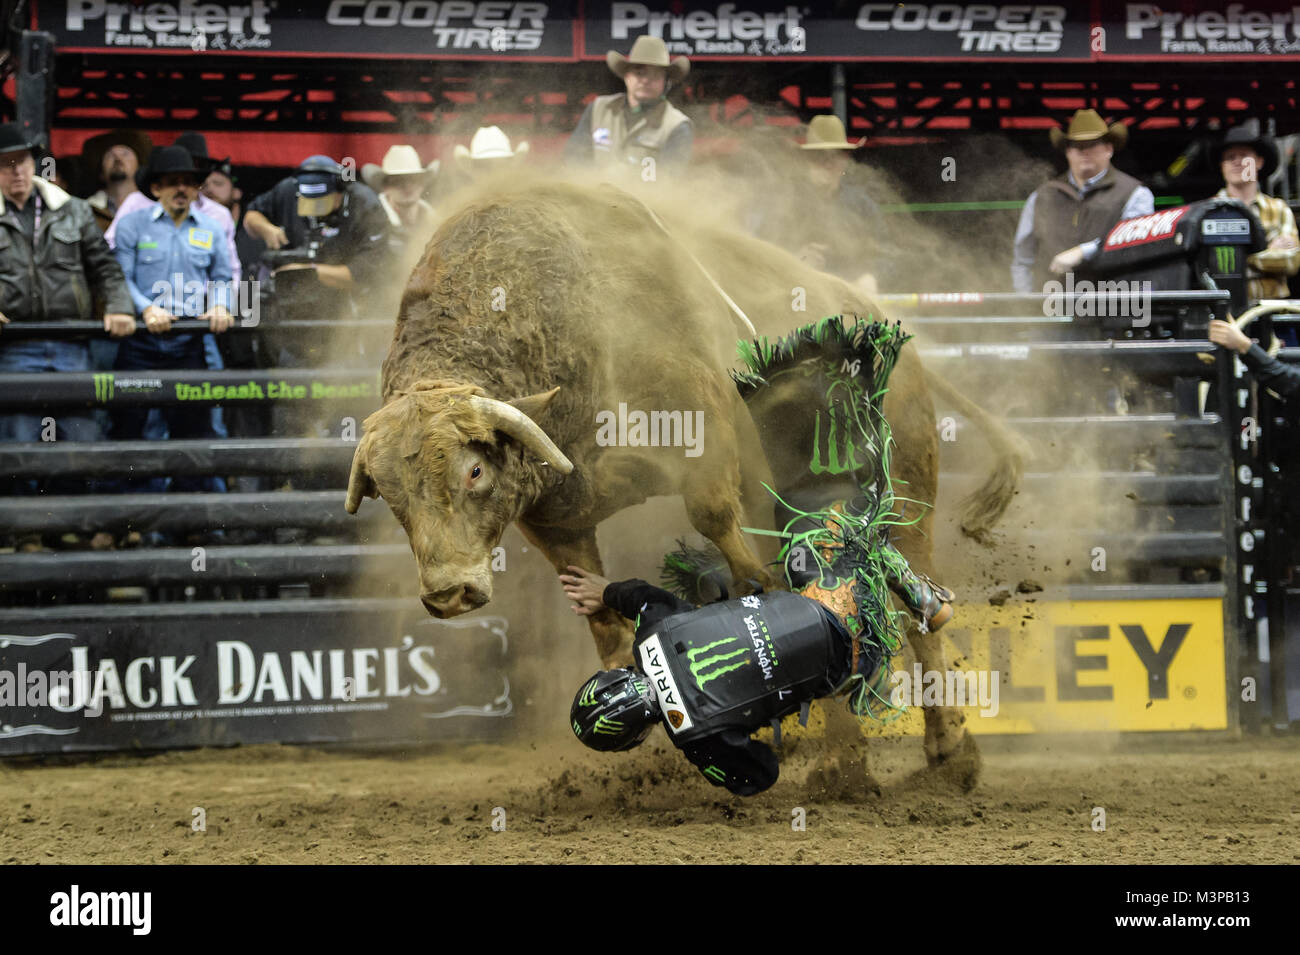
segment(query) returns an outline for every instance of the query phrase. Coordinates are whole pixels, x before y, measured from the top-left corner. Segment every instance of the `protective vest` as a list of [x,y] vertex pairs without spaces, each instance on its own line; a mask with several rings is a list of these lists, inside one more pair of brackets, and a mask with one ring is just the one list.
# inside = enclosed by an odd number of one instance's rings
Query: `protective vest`
[[628,110],[626,93],[601,96],[594,101],[591,119],[592,155],[598,161],[611,161],[619,164],[638,163],[647,156],[657,157],[672,132],[679,126],[690,121],[688,117],[665,100],[633,117]]
[[1133,190],[1142,185],[1137,179],[1112,167],[1081,199],[1065,173],[1039,186],[1034,212],[1034,233],[1038,240],[1034,264],[1034,290],[1038,292],[1047,281],[1062,278],[1049,271],[1051,260],[1059,253],[1089,240],[1104,237],[1120,219],[1125,205]]
[[637,663],[653,685],[669,737],[678,747],[732,727],[749,732],[799,710],[804,702],[831,694],[848,675],[851,646],[846,634],[837,628],[819,603],[785,591],[750,596],[667,617],[636,639]]

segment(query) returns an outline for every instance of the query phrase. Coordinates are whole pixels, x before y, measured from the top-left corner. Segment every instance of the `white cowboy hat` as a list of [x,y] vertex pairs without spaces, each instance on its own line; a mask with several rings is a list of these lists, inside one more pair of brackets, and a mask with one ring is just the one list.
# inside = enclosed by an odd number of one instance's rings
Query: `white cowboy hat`
[[480,127],[472,137],[469,149],[459,143],[455,146],[454,155],[457,160],[476,160],[511,159],[527,153],[529,149],[528,141],[521,142],[512,150],[509,138],[498,126]]
[[417,151],[411,145],[394,145],[385,153],[381,165],[366,163],[362,168],[362,177],[366,184],[377,190],[382,189],[389,177],[421,175],[431,177],[437,174],[441,162],[436,159],[426,166],[421,165]]
[[606,59],[609,69],[619,78],[623,78],[629,65],[634,64],[664,67],[667,71],[667,81],[678,82],[686,76],[690,68],[690,63],[687,57],[679,55],[670,59],[665,42],[661,38],[648,35],[642,35],[636,39],[630,52],[627,56],[612,50],[607,52]]

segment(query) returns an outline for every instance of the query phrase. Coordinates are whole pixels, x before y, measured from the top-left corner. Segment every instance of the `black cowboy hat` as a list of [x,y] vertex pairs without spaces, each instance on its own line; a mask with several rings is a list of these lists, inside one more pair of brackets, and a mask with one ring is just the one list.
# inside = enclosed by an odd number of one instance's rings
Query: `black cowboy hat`
[[0,125],[0,153],[5,153],[26,150],[34,154],[38,152],[40,147],[38,143],[32,141],[16,122]]
[[151,156],[149,164],[143,175],[141,186],[146,195],[150,194],[152,186],[163,175],[182,173],[190,173],[197,182],[203,178],[203,172],[195,165],[193,157],[184,147],[174,145],[156,149]]
[[80,154],[83,168],[93,179],[99,177],[104,154],[110,149],[119,145],[125,146],[133,151],[137,158],[138,169],[144,168],[153,149],[152,141],[148,134],[136,129],[123,128],[92,136],[83,142]]
[[206,139],[200,132],[186,132],[178,136],[174,145],[183,147],[190,153],[201,172],[205,173],[220,165],[230,166],[230,157],[219,160],[209,155]]
[[1262,133],[1260,122],[1256,117],[1231,128],[1213,150],[1213,163],[1217,168],[1221,163],[1223,154],[1230,146],[1247,146],[1255,151],[1263,160],[1262,168],[1256,172],[1257,182],[1264,183],[1278,166],[1279,160],[1279,150],[1273,138]]

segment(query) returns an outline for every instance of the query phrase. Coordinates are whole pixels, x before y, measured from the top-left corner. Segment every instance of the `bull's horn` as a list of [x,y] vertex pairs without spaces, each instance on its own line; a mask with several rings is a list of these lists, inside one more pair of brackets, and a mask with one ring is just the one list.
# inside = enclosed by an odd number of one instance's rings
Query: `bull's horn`
[[482,396],[470,396],[468,400],[494,427],[515,439],[565,475],[572,473],[573,465],[537,423],[525,413],[505,402]]

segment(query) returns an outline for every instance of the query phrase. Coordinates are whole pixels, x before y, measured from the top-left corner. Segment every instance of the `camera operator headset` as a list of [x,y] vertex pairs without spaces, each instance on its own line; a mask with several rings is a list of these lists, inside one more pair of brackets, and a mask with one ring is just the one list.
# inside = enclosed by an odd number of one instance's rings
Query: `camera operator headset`
[[274,252],[291,247],[292,256],[271,256],[272,263],[278,258],[291,258],[290,262],[274,266],[273,275],[292,270],[312,269],[321,286],[345,292],[369,285],[382,261],[388,229],[387,218],[377,195],[351,175],[351,168],[322,155],[313,155],[304,160],[293,175],[282,180],[270,191],[254,199],[244,220],[244,228]]

